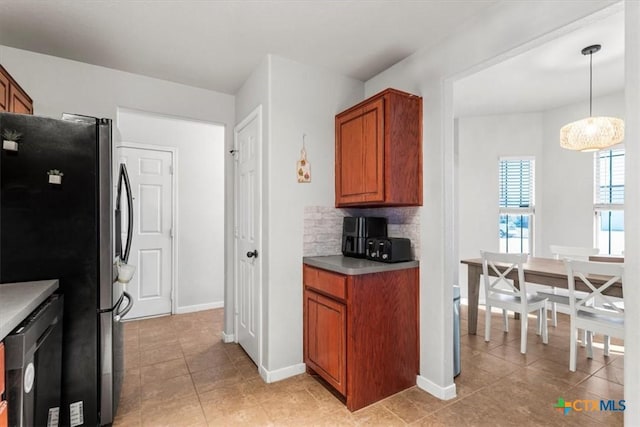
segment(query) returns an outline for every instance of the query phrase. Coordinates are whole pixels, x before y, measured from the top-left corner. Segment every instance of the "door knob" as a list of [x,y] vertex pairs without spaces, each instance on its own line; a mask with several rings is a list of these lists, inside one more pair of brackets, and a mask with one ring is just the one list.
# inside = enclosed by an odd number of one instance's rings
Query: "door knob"
[[254,257],[257,258],[258,254],[257,250],[255,250],[247,252],[246,256],[249,258],[250,258]]

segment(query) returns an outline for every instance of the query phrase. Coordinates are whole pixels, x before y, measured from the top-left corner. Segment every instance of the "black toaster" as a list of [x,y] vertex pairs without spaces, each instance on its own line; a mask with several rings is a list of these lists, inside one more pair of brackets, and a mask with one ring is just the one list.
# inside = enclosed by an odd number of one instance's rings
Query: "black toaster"
[[385,238],[369,238],[366,243],[365,250],[365,257],[371,260],[390,263],[412,261],[411,246],[410,238],[395,238],[387,237]]
[[368,238],[383,238],[387,236],[387,219],[383,217],[344,217],[343,222],[342,245],[342,252],[344,256],[362,258],[366,258],[366,242]]

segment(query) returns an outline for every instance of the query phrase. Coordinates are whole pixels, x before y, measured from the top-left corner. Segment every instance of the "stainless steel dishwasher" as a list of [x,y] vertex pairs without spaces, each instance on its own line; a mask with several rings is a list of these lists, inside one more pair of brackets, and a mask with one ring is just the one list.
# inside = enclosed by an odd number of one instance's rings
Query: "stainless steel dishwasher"
[[59,422],[62,340],[63,295],[54,294],[37,307],[32,313],[5,338],[6,356],[7,399],[9,407],[9,426],[27,427],[36,426],[57,427]]

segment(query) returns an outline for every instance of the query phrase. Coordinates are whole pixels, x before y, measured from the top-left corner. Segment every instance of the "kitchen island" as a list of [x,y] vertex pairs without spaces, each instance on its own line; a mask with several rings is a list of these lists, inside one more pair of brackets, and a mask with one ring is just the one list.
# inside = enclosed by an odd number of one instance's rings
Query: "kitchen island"
[[418,322],[419,286],[419,265],[417,261],[390,264],[340,256],[303,257],[304,344],[303,353],[308,373],[317,375],[344,397],[347,408],[354,411],[415,385],[419,367]]
[[59,286],[58,280],[46,280],[40,281],[0,284],[0,342],[35,309],[51,295]]

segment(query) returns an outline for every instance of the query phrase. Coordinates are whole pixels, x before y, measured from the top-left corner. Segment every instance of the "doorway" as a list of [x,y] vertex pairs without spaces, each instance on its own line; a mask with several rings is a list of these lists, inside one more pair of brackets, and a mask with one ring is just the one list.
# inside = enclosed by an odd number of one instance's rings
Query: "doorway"
[[172,184],[174,209],[172,215],[172,268],[169,276],[163,277],[162,282],[172,282],[172,308],[169,312],[178,314],[224,307],[224,271],[226,254],[224,249],[225,223],[224,201],[225,179],[224,173],[225,155],[225,127],[219,124],[144,111],[119,108],[114,140],[124,141],[115,146],[123,145],[172,153]]
[[[171,149],[134,144],[124,143],[118,146],[117,158],[119,162],[126,164],[131,184],[134,216],[133,225],[133,236],[129,262],[137,267],[137,271],[126,288],[133,298],[133,306],[126,319],[157,316],[172,313],[173,271],[174,202],[174,184],[173,173],[175,152]],[[127,230],[127,217],[126,212],[122,217],[122,230]]]
[[[535,256],[550,256],[548,245],[557,239],[583,238],[590,239],[592,194],[587,194],[584,204],[568,200],[565,183],[570,182],[591,182],[592,158],[562,150],[559,145],[559,131],[561,126],[588,113],[588,98],[560,99],[567,88],[585,89],[578,82],[586,78],[584,57],[579,49],[606,35],[613,36],[612,30],[596,32],[583,39],[583,34],[595,25],[607,25],[621,9],[619,5],[610,7],[469,68],[459,74],[450,76],[442,80],[445,125],[443,130],[444,168],[455,172],[444,177],[445,197],[444,216],[450,219],[444,232],[456,243],[445,259],[447,280],[461,285],[464,300],[467,296],[467,268],[459,263],[461,259],[477,258],[480,249],[499,251],[499,193],[498,188],[500,156],[519,157],[529,154],[539,160],[536,187],[538,201],[536,227],[528,237],[537,240]],[[536,79],[523,77],[522,69],[514,70],[521,61],[549,68],[549,76],[544,76],[541,69],[536,70]],[[586,206],[586,226],[577,231],[576,206]],[[488,91],[479,84],[480,79],[501,90]],[[529,82],[534,81],[538,84],[544,81],[544,91]],[[518,78],[527,83],[514,90]],[[508,82],[502,72],[515,78]],[[576,177],[577,173],[587,175],[586,179]],[[550,197],[560,191],[564,191],[560,197]],[[563,174],[571,170],[571,180]],[[573,166],[576,161],[583,162],[578,168]],[[565,215],[561,209],[570,210],[571,214]],[[618,25],[622,30],[623,18]],[[569,75],[574,70],[577,76]],[[557,79],[547,81],[546,77]]]
[[[593,183],[593,157],[561,148],[559,144],[559,131],[563,125],[586,116],[589,112],[589,59],[581,54],[581,48],[597,42],[606,47],[592,62],[600,77],[594,85],[594,104],[605,115],[624,117],[624,12],[618,7],[612,7],[519,49],[498,61],[492,61],[473,73],[451,81],[455,132],[456,191],[458,250],[460,259],[479,257],[479,248],[501,252],[507,243],[510,247],[531,247],[530,253],[535,256],[552,257],[549,245],[558,244],[592,247],[594,242]],[[498,192],[499,173],[505,174],[504,164],[528,160],[534,172],[529,200],[517,209],[528,205],[531,213],[520,220],[520,211],[507,208],[506,185]],[[466,266],[459,266],[454,282],[461,284],[463,300],[466,296]],[[526,193],[525,187],[518,187],[520,197]],[[509,210],[509,216],[497,213]]]

